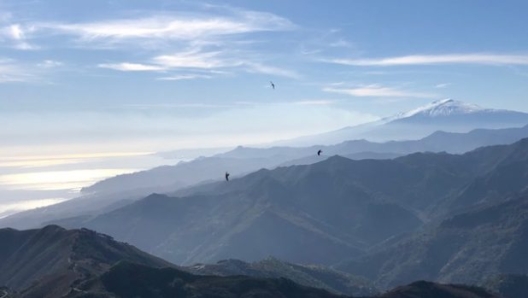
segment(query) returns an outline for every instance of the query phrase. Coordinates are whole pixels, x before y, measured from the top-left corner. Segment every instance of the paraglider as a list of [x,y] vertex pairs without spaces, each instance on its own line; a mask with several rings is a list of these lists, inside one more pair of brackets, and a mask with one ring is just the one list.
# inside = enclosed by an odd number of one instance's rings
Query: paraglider
[[227,172],[226,171],[225,176],[226,181],[229,181],[229,175],[231,175]]
[[318,150],[317,155],[320,156],[322,152],[322,150]]

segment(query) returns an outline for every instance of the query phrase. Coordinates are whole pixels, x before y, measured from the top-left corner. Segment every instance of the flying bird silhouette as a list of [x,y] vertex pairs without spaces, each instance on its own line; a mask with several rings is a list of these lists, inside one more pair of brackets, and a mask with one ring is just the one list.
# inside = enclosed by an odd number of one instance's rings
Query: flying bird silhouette
[[226,171],[225,176],[226,181],[229,181],[229,175],[231,175],[227,172]]
[[320,156],[322,152],[322,150],[318,150],[317,155]]
[[270,80],[270,84],[273,89],[275,89],[275,84],[271,81]]

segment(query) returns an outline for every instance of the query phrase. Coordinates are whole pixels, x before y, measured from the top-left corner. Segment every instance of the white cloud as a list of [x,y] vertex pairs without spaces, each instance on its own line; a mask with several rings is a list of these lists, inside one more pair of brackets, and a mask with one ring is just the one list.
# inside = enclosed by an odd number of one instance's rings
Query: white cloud
[[51,60],[44,60],[44,61],[36,65],[41,68],[45,68],[47,69],[59,67],[63,65],[63,63],[59,61]]
[[228,64],[240,64],[237,62],[233,63],[217,57],[222,53],[218,51],[216,52],[201,52],[197,50],[192,50],[190,51],[182,52],[169,55],[161,55],[153,58],[153,62],[165,68],[205,68],[203,69],[216,68],[226,66],[231,66]]
[[327,92],[343,94],[352,96],[357,97],[395,97],[426,98],[433,98],[437,97],[437,95],[406,90],[396,89],[398,88],[385,87],[378,85],[368,85],[354,88],[343,88],[327,87],[322,90]]
[[11,38],[16,40],[20,40],[24,39],[24,33],[21,28],[19,24],[15,24],[8,27],[8,33]]
[[298,105],[309,105],[322,106],[335,104],[337,102],[334,100],[326,100],[322,99],[324,100],[309,100],[297,101],[293,102],[293,104]]
[[4,59],[0,58],[0,83],[25,82],[29,82],[36,83],[45,81],[45,77],[51,73],[54,69],[64,64],[58,61],[52,60],[45,60],[38,63],[24,63],[16,60],[10,59]]
[[441,83],[436,85],[433,87],[440,89],[446,88],[447,87],[451,85],[450,83]]
[[[297,79],[301,76],[295,71],[252,61],[243,57],[232,57],[225,51],[204,51],[199,48],[194,48],[186,51],[170,54],[161,55],[153,57],[148,64],[127,62],[111,64],[99,64],[98,67],[124,71],[158,71],[180,69],[189,69],[204,70],[212,73],[225,72],[221,69],[241,69],[251,73],[258,73]],[[194,75],[192,77],[186,76],[169,76],[161,79],[170,79],[174,80],[196,78],[209,78],[212,76]]]
[[262,63],[248,62],[244,62],[244,64],[248,66],[247,72],[248,71],[249,72],[265,74],[279,76],[296,79],[300,78],[300,74],[292,70],[290,70],[273,66],[261,64]]
[[22,82],[29,81],[32,76],[24,67],[15,61],[10,59],[0,59],[0,83],[15,82]]
[[13,42],[12,47],[22,50],[34,50],[39,48],[27,42],[26,31],[30,31],[33,29],[25,29],[22,25],[18,24],[12,24],[0,29],[0,38],[2,35]]
[[181,75],[176,75],[165,77],[158,78],[158,80],[173,81],[185,80],[200,79],[208,79],[213,77],[209,75],[191,74],[183,74]]
[[325,60],[328,62],[339,64],[355,66],[391,66],[414,65],[456,64],[471,64],[494,65],[528,65],[528,55],[491,54],[473,53],[468,54],[457,54],[435,55],[413,55],[374,59],[335,59]]
[[121,71],[131,71],[135,72],[142,71],[161,71],[165,69],[165,68],[155,65],[151,65],[134,63],[130,63],[124,62],[126,63],[106,64],[99,64],[98,67],[102,68],[106,68]]
[[89,41],[104,40],[114,42],[142,39],[179,40],[185,40],[189,41],[207,37],[229,35],[263,31],[291,30],[296,26],[287,19],[269,13],[245,11],[241,11],[229,16],[222,17],[207,15],[179,15],[159,14],[144,18],[133,18],[84,23],[42,23],[34,25],[41,30],[48,30],[55,33],[77,36],[82,41]]

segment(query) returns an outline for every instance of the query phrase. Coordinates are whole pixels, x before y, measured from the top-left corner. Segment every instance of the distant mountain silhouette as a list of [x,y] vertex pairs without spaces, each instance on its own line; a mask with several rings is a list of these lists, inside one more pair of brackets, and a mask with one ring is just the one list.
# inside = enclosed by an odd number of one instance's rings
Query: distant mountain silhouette
[[59,219],[79,217],[88,218],[113,210],[130,202],[146,196],[153,192],[170,192],[180,188],[222,179],[227,167],[232,174],[231,178],[263,168],[273,169],[278,166],[302,165],[315,163],[337,154],[352,159],[387,159],[415,152],[436,152],[463,153],[482,146],[513,143],[528,136],[528,126],[525,127],[495,130],[478,129],[468,133],[453,133],[437,132],[421,140],[380,143],[374,143],[363,140],[346,142],[333,146],[322,146],[324,156],[316,156],[317,147],[298,148],[288,147],[258,148],[238,147],[231,151],[212,157],[206,157],[173,166],[167,166],[146,171],[110,178],[85,189],[85,193],[91,193],[72,200],[55,205],[19,213],[0,220],[0,227],[12,227],[23,229],[40,227]]
[[347,140],[360,139],[366,139],[370,141],[413,140],[422,138],[436,131],[461,132],[467,132],[477,128],[494,129],[525,126],[528,122],[528,114],[516,111],[489,109],[451,99],[436,101],[424,106],[370,123],[340,129],[335,131],[278,142],[275,144],[285,146],[308,146],[316,144],[337,144]]
[[[312,165],[283,167],[272,170],[262,170],[230,181],[206,184],[182,190],[169,195],[153,195],[123,207],[87,220],[68,221],[69,227],[88,227],[131,243],[148,252],[178,264],[204,263],[233,258],[249,261],[257,261],[270,256],[296,263],[334,264],[348,258],[359,257],[377,246],[382,246],[431,223],[482,205],[500,203],[513,193],[524,191],[523,178],[528,167],[515,167],[516,164],[524,164],[528,159],[528,138],[513,144],[486,147],[461,155],[452,155],[444,153],[418,153],[390,160],[364,160],[356,161],[336,156]],[[511,180],[505,189],[486,177]],[[516,180],[509,179],[512,175],[520,178]]]
[[451,282],[475,284],[480,284],[494,276],[505,273],[528,274],[528,259],[524,256],[528,248],[528,196],[523,194],[521,197],[487,207],[480,207],[468,212],[457,215],[445,220],[438,225],[416,234],[410,238],[399,241],[391,246],[356,261],[346,262],[336,268],[355,274],[359,274],[376,281],[378,286],[385,288],[419,279],[426,279],[444,282]]

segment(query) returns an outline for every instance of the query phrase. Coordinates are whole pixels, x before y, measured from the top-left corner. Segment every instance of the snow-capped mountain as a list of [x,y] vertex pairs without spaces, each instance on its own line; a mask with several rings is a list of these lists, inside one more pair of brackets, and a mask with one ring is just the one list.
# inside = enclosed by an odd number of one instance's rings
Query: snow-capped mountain
[[415,116],[419,116],[440,117],[444,116],[476,113],[485,111],[488,112],[499,111],[501,110],[487,109],[483,108],[477,105],[451,99],[445,99],[443,100],[439,100],[413,110],[402,113],[397,114],[396,117],[398,119],[411,117]]
[[308,136],[282,142],[281,145],[302,146],[319,144],[323,145],[336,144],[347,140],[364,139],[371,141],[409,140],[422,138],[436,131],[457,132],[466,132],[479,128],[494,129],[516,127],[521,127],[528,124],[528,114],[515,111],[485,108],[477,105],[452,99],[445,99],[432,102],[424,106],[373,122],[316,135]]

